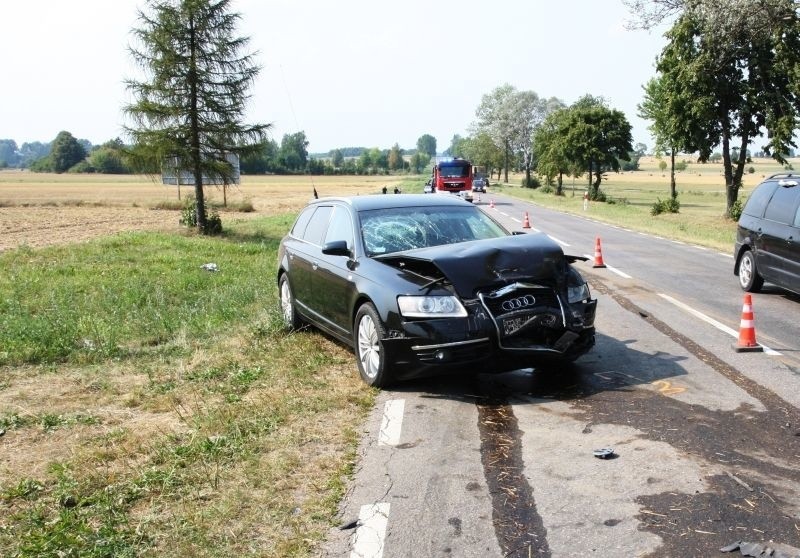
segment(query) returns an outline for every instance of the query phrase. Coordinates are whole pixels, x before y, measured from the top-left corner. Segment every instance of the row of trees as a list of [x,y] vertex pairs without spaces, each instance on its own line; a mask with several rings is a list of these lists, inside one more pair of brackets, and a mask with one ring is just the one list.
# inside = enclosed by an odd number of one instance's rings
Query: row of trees
[[[800,21],[797,2],[792,0],[626,0],[633,17],[632,26],[651,28],[664,22],[672,22],[665,36],[669,40],[656,61],[656,75],[644,87],[644,99],[639,107],[640,115],[650,120],[658,151],[670,155],[673,170],[676,152],[697,153],[701,162],[709,160],[717,148],[721,151],[726,187],[727,214],[731,216],[737,204],[748,155],[748,146],[766,130],[766,141],[761,150],[783,164],[794,147],[800,116]],[[675,196],[674,169],[671,173],[671,194]]]
[[[0,168],[27,168],[34,162],[47,156],[51,151],[53,142],[46,143],[42,142],[25,142],[20,147],[14,139],[0,139]],[[93,147],[88,140],[77,140],[84,148],[88,153]]]
[[609,170],[620,171],[625,163],[644,154],[645,147],[641,145],[635,153],[632,146],[631,127],[623,113],[609,108],[602,98],[587,95],[569,107],[555,97],[544,98],[531,91],[519,91],[508,83],[483,96],[476,113],[477,119],[471,127],[472,135],[466,138],[455,137],[449,151],[451,155],[469,158],[474,164],[497,170],[499,179],[501,170],[505,172],[504,181],[508,182],[508,169],[517,168],[525,173],[524,185],[531,186],[537,185],[530,174],[535,171],[549,181],[557,179],[560,194],[564,174],[576,177],[587,174],[593,197],[597,198],[603,173]]
[[[397,143],[389,149],[369,148],[345,148],[332,150],[325,156],[311,156],[308,151],[309,144],[304,131],[291,134],[285,134],[279,144],[274,140],[268,139],[248,150],[240,162],[242,172],[248,174],[374,174],[396,172],[422,172],[435,154],[436,140],[428,134],[420,137],[417,150],[403,150]],[[0,167],[29,168],[36,172],[80,172],[114,174],[160,172],[160,166],[142,165],[148,158],[135,157],[136,148],[123,144],[121,139],[117,138],[95,147],[87,140],[78,140],[68,131],[61,131],[52,143],[24,144],[25,150],[20,150],[14,140],[0,140]]]

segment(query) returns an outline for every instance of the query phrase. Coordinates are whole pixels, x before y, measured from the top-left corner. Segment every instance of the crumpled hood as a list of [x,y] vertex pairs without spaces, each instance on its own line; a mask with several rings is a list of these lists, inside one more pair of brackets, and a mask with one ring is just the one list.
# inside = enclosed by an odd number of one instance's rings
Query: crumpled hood
[[391,265],[406,262],[406,266],[412,267],[414,261],[431,262],[451,282],[461,298],[473,298],[477,289],[508,284],[519,280],[540,281],[550,284],[563,282],[566,262],[561,247],[543,233],[514,235],[498,238],[443,245],[387,255],[376,259]]

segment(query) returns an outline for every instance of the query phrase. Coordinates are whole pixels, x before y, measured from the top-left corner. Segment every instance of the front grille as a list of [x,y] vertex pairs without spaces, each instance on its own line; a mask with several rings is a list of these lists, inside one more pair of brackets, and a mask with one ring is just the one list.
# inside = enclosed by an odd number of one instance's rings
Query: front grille
[[551,348],[563,332],[566,323],[563,307],[558,296],[551,287],[526,283],[516,283],[494,291],[478,293],[479,298],[495,325],[500,346],[504,348],[525,349],[534,349]]

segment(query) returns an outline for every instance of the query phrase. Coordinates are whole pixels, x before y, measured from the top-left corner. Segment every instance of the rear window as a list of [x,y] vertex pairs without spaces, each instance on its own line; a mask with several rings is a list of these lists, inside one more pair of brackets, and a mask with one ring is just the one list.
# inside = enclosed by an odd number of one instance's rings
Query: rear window
[[743,210],[743,214],[755,217],[761,217],[773,193],[777,187],[777,182],[772,181],[763,183],[756,188],[749,197]]
[[765,211],[764,218],[773,221],[785,224],[789,224],[793,223],[795,214],[795,209],[800,191],[800,187],[796,186],[788,186],[790,187],[779,186],[775,191]]

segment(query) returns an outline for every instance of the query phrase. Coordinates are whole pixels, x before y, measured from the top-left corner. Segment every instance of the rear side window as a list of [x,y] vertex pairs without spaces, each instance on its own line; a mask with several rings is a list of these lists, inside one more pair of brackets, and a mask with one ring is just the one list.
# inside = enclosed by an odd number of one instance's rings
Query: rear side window
[[766,209],[764,217],[766,219],[784,224],[789,224],[793,223],[795,215],[795,210],[800,192],[800,187],[796,186],[786,187],[781,186],[776,189]]
[[743,211],[744,214],[755,217],[761,217],[773,193],[777,187],[777,182],[765,182],[758,186],[752,193],[748,199]]
[[315,210],[315,207],[308,207],[300,214],[295,223],[290,233],[297,238],[302,239],[304,238],[306,229],[309,222]]

